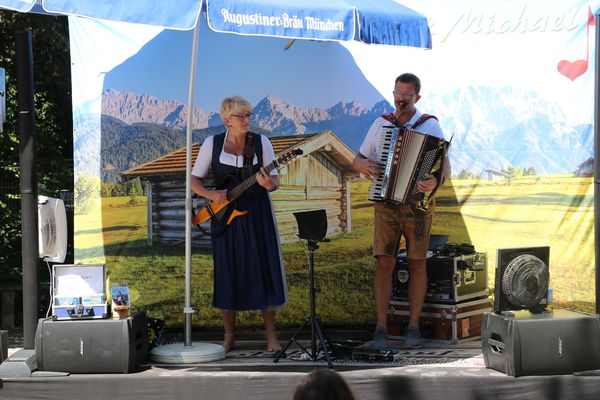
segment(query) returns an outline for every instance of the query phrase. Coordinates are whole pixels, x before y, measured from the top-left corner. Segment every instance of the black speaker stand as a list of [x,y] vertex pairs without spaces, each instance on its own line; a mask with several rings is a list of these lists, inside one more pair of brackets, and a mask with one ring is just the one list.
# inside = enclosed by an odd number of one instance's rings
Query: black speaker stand
[[[315,295],[319,289],[315,287],[314,270],[314,253],[318,247],[318,240],[308,239],[307,246],[309,257],[310,302],[310,314],[281,351],[274,360],[274,364],[278,362],[280,358],[284,355],[286,350],[295,342],[305,354],[309,356],[312,361],[317,361],[319,357],[319,350],[322,350],[327,360],[328,368],[333,368],[332,362],[328,350],[332,348],[331,344],[325,334],[320,322],[320,318],[316,313]],[[298,336],[306,326],[310,326],[311,332],[311,344],[310,353],[298,340]]]

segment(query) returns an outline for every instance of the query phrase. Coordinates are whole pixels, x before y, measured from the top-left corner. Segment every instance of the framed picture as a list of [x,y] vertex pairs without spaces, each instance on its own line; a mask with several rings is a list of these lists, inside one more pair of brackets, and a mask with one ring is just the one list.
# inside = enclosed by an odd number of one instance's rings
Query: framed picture
[[116,286],[112,286],[111,289],[112,306],[113,310],[120,310],[129,309],[130,305],[129,289],[127,285],[120,285]]

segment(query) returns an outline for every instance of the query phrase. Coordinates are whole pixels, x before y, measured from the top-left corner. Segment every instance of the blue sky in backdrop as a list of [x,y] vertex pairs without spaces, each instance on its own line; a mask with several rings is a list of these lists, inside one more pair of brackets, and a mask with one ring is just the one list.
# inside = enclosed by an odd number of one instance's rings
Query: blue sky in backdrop
[[[395,75],[408,71],[417,73],[423,81],[424,98],[421,105],[426,106],[429,91],[441,94],[463,89],[469,86],[510,87],[533,91],[557,103],[574,122],[587,123],[592,115],[592,104],[582,99],[593,98],[593,88],[589,81],[593,74],[594,28],[587,21],[589,9],[597,9],[597,1],[528,1],[509,7],[514,1],[490,0],[489,5],[465,0],[460,8],[452,3],[436,1],[407,1],[406,5],[428,16],[433,36],[433,50],[385,46],[366,46],[356,42],[338,43],[297,40],[288,51],[282,50],[288,39],[255,37],[215,33],[209,29],[204,18],[200,18],[201,26],[198,53],[198,69],[195,90],[195,105],[208,112],[216,111],[221,98],[235,94],[245,96],[254,105],[269,93],[298,106],[327,108],[342,100],[359,100],[366,108],[385,97],[390,100]],[[193,31],[163,31],[138,52],[106,74],[103,88],[129,91],[187,103]],[[576,79],[570,79],[557,71],[557,65],[562,62],[586,64],[586,73]],[[224,75],[224,70],[237,72]]]
[[[282,98],[298,106],[327,108],[342,100],[349,101],[358,100],[367,108],[384,98],[364,77],[361,71],[354,63],[348,50],[336,42],[296,41],[288,50],[284,50],[286,39],[241,36],[215,33],[209,29],[202,18],[202,25],[200,33],[195,91],[195,105],[206,111],[217,111],[222,98],[236,94],[246,97],[253,105],[269,94]],[[187,103],[193,31],[163,31],[136,54],[106,74],[103,88],[135,92],[139,94],[149,94],[165,100],[174,100]],[[224,69],[237,71],[234,75],[224,75]],[[238,67],[230,69],[233,64]],[[393,81],[389,85],[391,91]]]

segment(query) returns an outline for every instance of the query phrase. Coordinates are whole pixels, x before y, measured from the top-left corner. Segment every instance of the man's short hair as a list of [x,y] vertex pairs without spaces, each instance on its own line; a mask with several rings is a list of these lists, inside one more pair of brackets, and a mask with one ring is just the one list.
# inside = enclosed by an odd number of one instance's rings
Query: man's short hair
[[395,83],[401,82],[404,83],[409,83],[414,85],[415,91],[417,95],[420,93],[421,85],[420,79],[415,75],[411,73],[403,73],[396,78]]

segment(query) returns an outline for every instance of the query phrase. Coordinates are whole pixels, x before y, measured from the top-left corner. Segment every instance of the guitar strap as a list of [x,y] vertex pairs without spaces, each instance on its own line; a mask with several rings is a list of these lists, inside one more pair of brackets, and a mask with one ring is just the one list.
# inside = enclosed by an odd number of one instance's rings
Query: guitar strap
[[[243,153],[243,165],[241,169],[241,179],[242,181],[250,177],[253,173],[252,169],[255,150],[255,134],[249,131],[246,135]],[[227,227],[227,224],[223,222],[228,219],[230,214],[235,210],[235,202],[230,204],[224,215],[221,217],[221,221],[211,224],[211,234],[213,237],[222,235]],[[214,221],[216,221],[215,215],[211,215]]]
[[244,159],[244,163],[242,171],[242,178],[245,179],[252,175],[252,163],[254,156],[255,151],[254,142],[255,138],[255,134],[251,132],[247,132],[245,140],[245,144],[243,152]]

